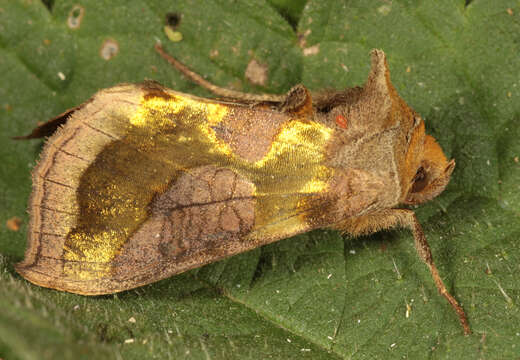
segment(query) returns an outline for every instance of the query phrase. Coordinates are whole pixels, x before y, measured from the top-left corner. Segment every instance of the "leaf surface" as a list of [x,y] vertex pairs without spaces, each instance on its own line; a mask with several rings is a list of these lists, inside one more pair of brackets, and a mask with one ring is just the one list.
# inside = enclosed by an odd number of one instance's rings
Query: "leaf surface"
[[[513,0],[484,1],[444,0],[425,2],[403,0],[367,2],[361,0],[325,2],[277,1],[264,2],[206,1],[47,1],[50,7],[39,1],[0,0],[0,143],[0,197],[0,359],[93,358],[286,359],[513,358],[520,353],[520,282],[517,275],[520,268],[520,78],[520,4]],[[171,69],[152,49],[157,39],[172,54],[217,85],[244,91],[282,93],[300,81],[313,90],[363,85],[369,69],[371,48],[382,48],[387,54],[393,82],[402,97],[426,119],[427,129],[457,163],[449,188],[438,198],[416,209],[444,281],[466,310],[474,334],[465,338],[449,305],[438,295],[427,269],[417,257],[409,231],[391,231],[354,239],[329,231],[313,231],[141,288],[113,296],[85,297],[38,288],[26,282],[13,271],[13,264],[23,259],[27,226],[26,206],[31,187],[30,172],[38,158],[42,141],[14,141],[9,138],[28,133],[38,121],[44,121],[86,100],[99,89],[121,83],[154,79],[173,89],[202,96],[211,96]],[[267,82],[254,86],[244,74],[252,59],[268,68]],[[175,14],[181,19],[175,30],[182,33],[182,42],[170,42],[163,31],[168,15]],[[15,216],[23,220],[18,232],[7,229],[6,221]]]

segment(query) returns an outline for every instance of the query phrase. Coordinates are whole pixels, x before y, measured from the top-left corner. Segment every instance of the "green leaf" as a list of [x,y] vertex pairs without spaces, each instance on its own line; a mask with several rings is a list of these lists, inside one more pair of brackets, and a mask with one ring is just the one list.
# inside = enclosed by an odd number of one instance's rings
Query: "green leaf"
[[[422,1],[402,0],[370,2],[360,0],[291,2],[287,1],[106,1],[44,1],[0,0],[0,143],[0,267],[0,359],[108,358],[296,359],[377,358],[516,358],[520,352],[520,282],[517,275],[520,268],[520,82],[520,4],[517,0],[475,1],[453,0]],[[244,91],[282,93],[300,81],[312,89],[352,87],[366,81],[372,47],[386,51],[394,84],[403,98],[426,119],[428,131],[458,163],[448,189],[438,198],[416,209],[444,281],[466,310],[474,334],[465,338],[451,308],[438,294],[426,267],[417,257],[409,231],[391,231],[354,239],[329,231],[313,231],[141,288],[113,296],[87,297],[53,291],[29,284],[13,271],[13,264],[22,259],[27,228],[26,206],[31,187],[30,172],[38,158],[42,141],[12,141],[11,137],[28,133],[35,125],[85,101],[99,89],[121,83],[153,79],[179,91],[210,96],[170,68],[152,49],[157,39],[172,54],[217,85]],[[245,76],[245,70],[252,59],[269,67],[265,85],[252,85]],[[183,41],[171,43],[163,32],[168,13],[181,16],[176,30],[183,34]],[[8,230],[5,222],[15,216],[23,220],[19,231]]]

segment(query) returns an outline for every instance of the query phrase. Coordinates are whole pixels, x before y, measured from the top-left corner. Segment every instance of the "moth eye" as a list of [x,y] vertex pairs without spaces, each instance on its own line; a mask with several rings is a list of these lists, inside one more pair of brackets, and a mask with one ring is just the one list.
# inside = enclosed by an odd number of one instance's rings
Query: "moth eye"
[[418,126],[420,125],[418,124],[420,124],[422,120],[420,116],[414,116],[414,128]]
[[424,168],[421,165],[417,171],[415,175],[412,180],[412,185],[411,192],[419,192],[425,188],[428,183],[427,174]]
[[424,168],[421,166],[420,166],[415,175],[413,179],[412,178],[412,182],[415,182],[424,179],[426,174]]

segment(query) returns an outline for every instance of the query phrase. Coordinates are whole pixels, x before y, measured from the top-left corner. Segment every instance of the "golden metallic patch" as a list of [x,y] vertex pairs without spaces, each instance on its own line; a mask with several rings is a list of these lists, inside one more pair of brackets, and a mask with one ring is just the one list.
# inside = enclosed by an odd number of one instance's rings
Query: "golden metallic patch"
[[266,232],[287,234],[301,231],[308,226],[302,217],[293,215],[300,212],[304,213],[306,209],[301,209],[298,205],[306,195],[325,191],[327,187],[327,182],[333,174],[333,169],[325,167],[325,147],[332,135],[332,130],[317,122],[296,119],[286,123],[272,143],[271,149],[264,158],[254,163],[254,168],[258,170],[259,176],[254,181],[257,188],[256,196],[263,201],[257,201],[256,221],[255,226],[256,230],[249,237],[260,238],[266,236]]

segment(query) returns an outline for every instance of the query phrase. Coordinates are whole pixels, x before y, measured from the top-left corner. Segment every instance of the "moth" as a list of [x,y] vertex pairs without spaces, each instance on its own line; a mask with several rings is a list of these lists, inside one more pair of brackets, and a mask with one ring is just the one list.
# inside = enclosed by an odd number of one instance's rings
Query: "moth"
[[33,187],[29,202],[30,222],[25,259],[15,267],[24,278],[40,286],[86,295],[110,294],[144,285],[282,239],[317,228],[331,228],[354,235],[369,234],[380,230],[401,227],[411,229],[418,255],[429,268],[437,288],[454,309],[466,334],[471,333],[464,310],[446,288],[434,263],[428,242],[413,211],[399,206],[421,204],[440,194],[449,181],[456,162],[447,159],[434,138],[426,134],[424,120],[401,99],[392,84],[384,51],[372,50],[370,74],[364,86],[338,91],[311,92],[302,85],[294,86],[286,95],[248,94],[220,88],[210,83],[167,54],[160,45],[155,45],[158,53],[191,79],[224,99],[205,99],[177,92],[150,81],[139,84],[123,84],[99,91],[89,100],[35,129],[26,139],[51,134],[32,173]]

